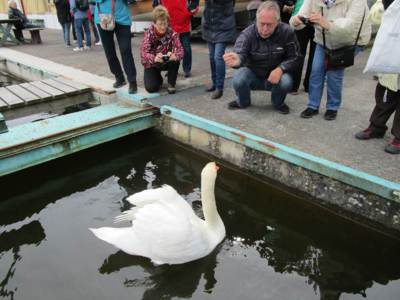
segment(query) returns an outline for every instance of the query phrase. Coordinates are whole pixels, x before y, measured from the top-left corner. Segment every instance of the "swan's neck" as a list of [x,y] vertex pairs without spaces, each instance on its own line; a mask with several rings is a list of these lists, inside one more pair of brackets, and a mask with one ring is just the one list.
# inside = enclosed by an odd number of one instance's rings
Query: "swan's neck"
[[215,196],[214,192],[215,186],[215,180],[211,180],[208,178],[204,178],[204,176],[202,176],[201,185],[201,198],[204,216],[206,223],[211,226],[215,226],[221,222],[221,219],[218,213],[215,200]]

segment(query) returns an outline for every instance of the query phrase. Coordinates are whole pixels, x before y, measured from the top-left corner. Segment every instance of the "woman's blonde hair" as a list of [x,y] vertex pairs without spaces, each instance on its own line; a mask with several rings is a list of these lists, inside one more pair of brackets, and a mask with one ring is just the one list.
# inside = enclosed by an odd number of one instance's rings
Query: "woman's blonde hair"
[[155,7],[152,12],[152,19],[155,24],[157,20],[168,21],[169,19],[169,15],[167,10],[164,6],[160,5],[159,5]]

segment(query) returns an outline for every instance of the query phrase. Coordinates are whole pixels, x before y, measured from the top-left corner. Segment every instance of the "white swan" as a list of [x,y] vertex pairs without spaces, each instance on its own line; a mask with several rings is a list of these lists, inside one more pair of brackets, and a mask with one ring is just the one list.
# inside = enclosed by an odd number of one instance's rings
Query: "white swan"
[[225,237],[225,227],[217,211],[215,200],[214,189],[218,168],[214,162],[210,162],[203,169],[201,173],[201,200],[205,220],[197,217],[189,204],[170,186],[164,185],[160,188],[147,190],[134,194],[126,200],[136,206],[116,217],[116,222],[128,220],[132,222],[132,226],[121,228],[102,227],[97,229],[89,228],[98,238],[111,244],[129,254],[147,257],[155,264],[180,264],[201,258],[209,254]]

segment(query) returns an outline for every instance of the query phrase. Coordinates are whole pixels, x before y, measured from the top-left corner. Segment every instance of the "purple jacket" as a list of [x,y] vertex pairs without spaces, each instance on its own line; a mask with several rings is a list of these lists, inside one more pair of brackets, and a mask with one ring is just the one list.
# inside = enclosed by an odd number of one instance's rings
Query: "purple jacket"
[[259,77],[268,77],[270,72],[277,67],[280,66],[285,73],[293,73],[298,67],[301,61],[301,56],[297,39],[293,29],[287,24],[281,22],[277,27],[272,35],[265,39],[260,36],[258,32],[255,24],[253,24],[244,29],[236,41],[234,48],[234,52],[238,54],[241,60],[241,67],[245,66],[251,69]]

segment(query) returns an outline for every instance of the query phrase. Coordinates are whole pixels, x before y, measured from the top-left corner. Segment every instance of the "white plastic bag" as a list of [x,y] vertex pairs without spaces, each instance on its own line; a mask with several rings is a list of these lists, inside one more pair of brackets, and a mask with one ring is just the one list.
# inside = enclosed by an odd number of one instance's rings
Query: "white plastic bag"
[[366,66],[363,72],[382,73],[391,73],[400,74],[400,57],[399,53],[400,45],[400,0],[395,0],[388,8],[385,12],[382,18],[382,22],[376,37]]

